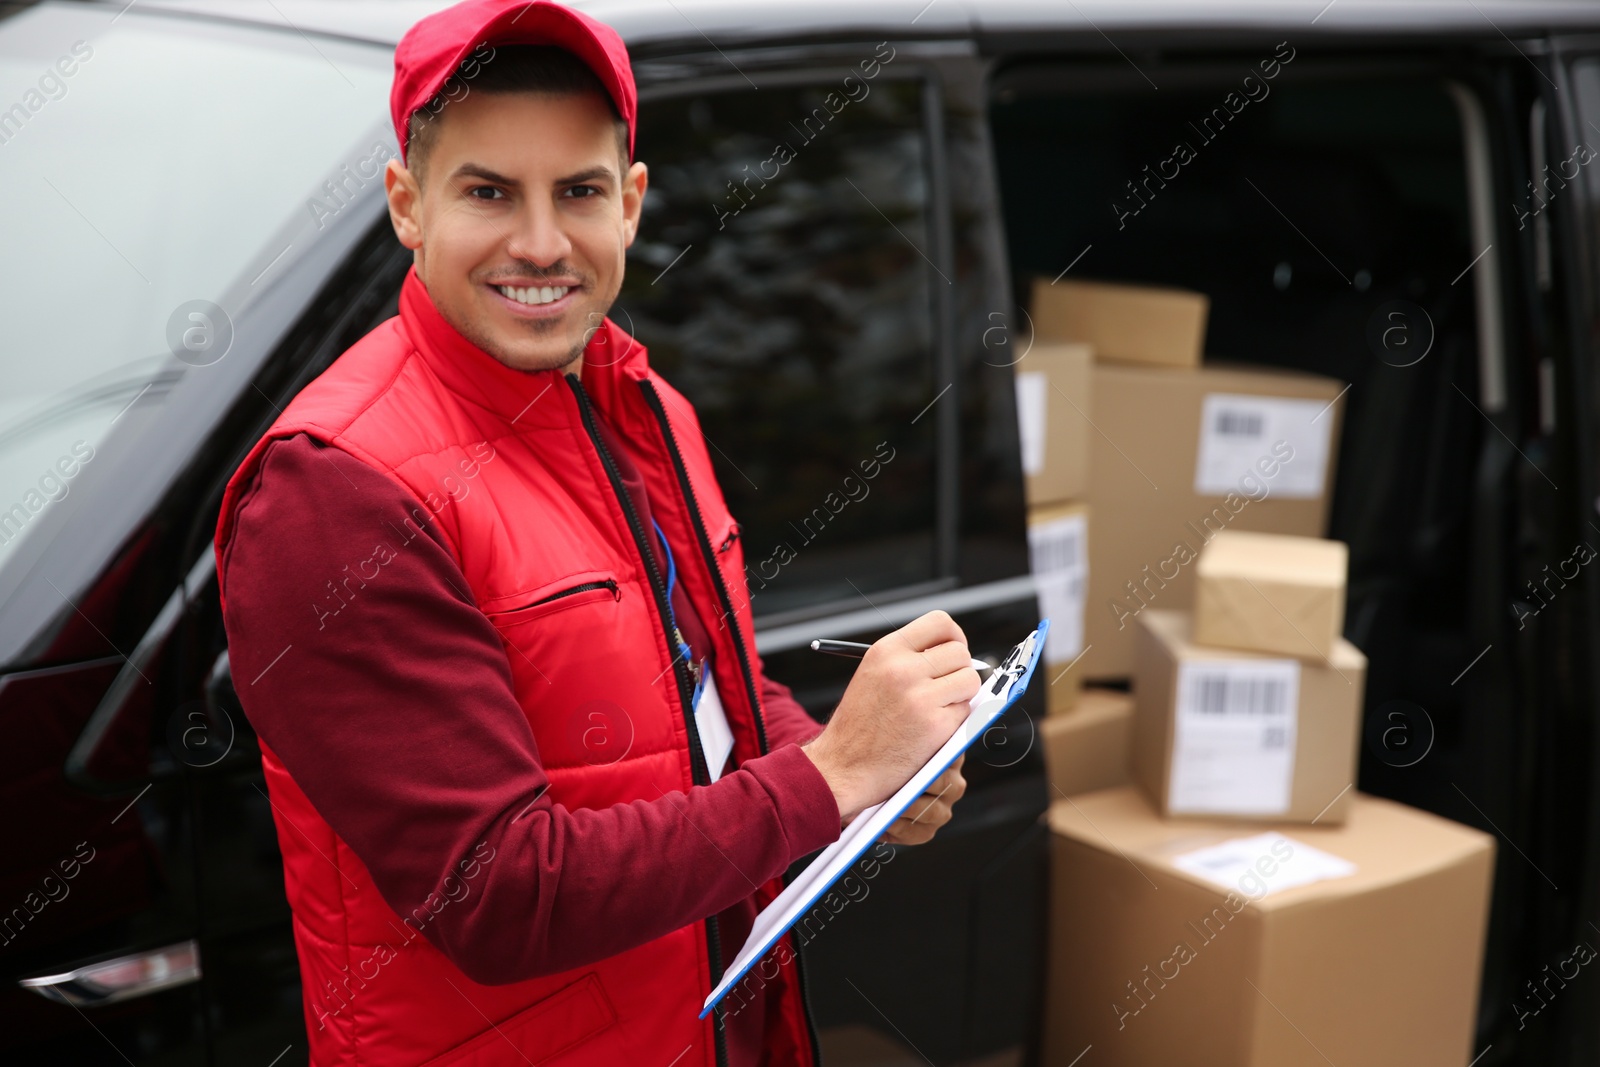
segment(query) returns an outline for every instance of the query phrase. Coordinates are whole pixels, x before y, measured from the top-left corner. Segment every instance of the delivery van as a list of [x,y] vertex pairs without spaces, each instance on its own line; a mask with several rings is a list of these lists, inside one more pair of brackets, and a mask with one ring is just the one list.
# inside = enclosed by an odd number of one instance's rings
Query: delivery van
[[[1021,703],[968,754],[969,791],[932,844],[899,849],[841,905],[803,953],[814,1041],[828,1063],[1042,1063],[1050,1009],[1051,849],[1068,801],[1047,774],[1041,727],[1088,688],[1129,690],[1139,615],[1187,606],[1174,544],[1149,542],[1156,502],[1204,500],[1195,527],[1234,489],[1196,483],[1197,450],[1271,459],[1271,412],[1207,407],[1211,395],[1317,401],[1323,453],[1257,471],[1236,496],[1239,529],[1294,503],[1293,530],[1349,546],[1343,637],[1364,655],[1357,792],[1477,828],[1495,844],[1487,924],[1461,932],[1476,948],[1470,1045],[1477,1064],[1588,1064],[1600,1059],[1600,980],[1582,974],[1600,939],[1600,600],[1590,564],[1600,551],[1596,364],[1600,309],[1600,6],[1553,0],[1276,0],[1177,2],[585,0],[628,41],[640,92],[636,156],[651,168],[643,223],[612,318],[696,406],[742,541],[762,661],[821,720],[841,696],[853,663],[810,651],[814,637],[868,641],[935,606],[953,612],[977,656],[999,655],[1051,609],[1077,628]],[[395,308],[410,256],[392,235],[380,174],[396,149],[386,110],[394,42],[437,3],[43,2],[0,4],[0,174],[7,197],[4,380],[0,395],[0,701],[10,846],[0,867],[0,1049],[8,1063],[306,1063],[305,1021],[282,868],[255,740],[234,693],[210,547],[223,486],[247,450],[298,390]],[[1043,497],[1057,395],[1088,459]],[[1081,524],[1030,550],[1029,505],[1067,506]],[[1090,347],[1061,357],[1093,395],[1042,377],[1048,352],[1076,342]],[[1063,294],[1099,292],[1089,311],[1062,312]],[[1123,351],[1107,338],[1143,331],[1150,343]]]

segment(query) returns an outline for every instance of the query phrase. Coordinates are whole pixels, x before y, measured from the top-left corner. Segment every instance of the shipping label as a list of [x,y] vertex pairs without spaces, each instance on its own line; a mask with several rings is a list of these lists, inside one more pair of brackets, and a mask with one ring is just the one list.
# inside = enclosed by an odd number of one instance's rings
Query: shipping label
[[1034,576],[1041,610],[1051,623],[1046,639],[1044,658],[1048,663],[1063,664],[1075,660],[1083,650],[1083,641],[1087,578],[1087,523],[1085,514],[1081,513],[1028,525],[1031,570]]
[[1280,441],[1291,446],[1293,459],[1283,464],[1272,481],[1272,495],[1282,498],[1314,499],[1323,495],[1333,413],[1328,402],[1249,395],[1213,393],[1204,397],[1195,476],[1195,494],[1205,496],[1223,496],[1237,491],[1241,478],[1248,475],[1259,478],[1264,472],[1256,468]]
[[1047,376],[1041,372],[1018,372],[1014,375],[1023,471],[1026,476],[1036,476],[1043,471],[1045,460],[1047,428]]
[[1172,863],[1178,869],[1230,890],[1236,889],[1254,900],[1296,886],[1354,874],[1357,869],[1353,863],[1276,832],[1232,839],[1174,857]]
[[1294,659],[1192,660],[1179,665],[1173,748],[1169,785],[1169,807],[1173,812],[1260,815],[1284,814],[1289,809],[1293,778],[1301,665]]

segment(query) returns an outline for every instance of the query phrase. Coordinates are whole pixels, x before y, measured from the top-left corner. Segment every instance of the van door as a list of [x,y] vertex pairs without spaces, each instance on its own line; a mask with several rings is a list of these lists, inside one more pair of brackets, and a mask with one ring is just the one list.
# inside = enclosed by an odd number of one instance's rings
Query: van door
[[[613,320],[649,347],[652,364],[695,404],[734,518],[719,547],[741,546],[765,672],[788,686],[819,721],[831,713],[853,671],[854,662],[809,651],[815,637],[871,641],[933,607],[952,611],[977,655],[1001,654],[1038,623],[1027,559],[1010,367],[985,341],[989,312],[1006,310],[992,247],[994,200],[984,178],[977,66],[967,46],[867,41],[779,54],[750,51],[634,62],[642,90],[636,156],[650,167],[651,185]],[[802,960],[825,1056],[888,1041],[942,1061],[1025,1047],[1035,1039],[1042,922],[1044,783],[1030,715],[1043,710],[1042,685],[965,759],[969,788],[951,823],[927,846],[894,850],[819,916]]]

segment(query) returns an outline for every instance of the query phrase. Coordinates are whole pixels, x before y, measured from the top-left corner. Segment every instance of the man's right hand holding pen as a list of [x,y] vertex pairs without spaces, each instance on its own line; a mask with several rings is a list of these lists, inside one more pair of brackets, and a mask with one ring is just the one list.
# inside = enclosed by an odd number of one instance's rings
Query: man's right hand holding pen
[[[802,747],[832,789],[843,822],[849,822],[862,810],[889,798],[946,742],[969,713],[971,700],[982,686],[963,632],[946,611],[930,611],[870,645],[824,731]],[[942,800],[922,807],[921,814],[908,811],[930,833],[950,818],[949,806],[965,788],[957,767],[941,776]]]

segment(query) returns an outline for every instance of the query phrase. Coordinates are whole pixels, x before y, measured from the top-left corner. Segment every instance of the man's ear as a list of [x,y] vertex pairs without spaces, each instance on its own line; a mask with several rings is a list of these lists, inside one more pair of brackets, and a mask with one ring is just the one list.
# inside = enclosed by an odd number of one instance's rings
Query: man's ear
[[421,248],[423,234],[421,221],[422,195],[415,176],[396,158],[391,158],[387,164],[385,174],[385,185],[391,222],[397,237],[403,246],[414,251]]
[[635,240],[642,211],[642,205],[648,185],[648,168],[643,162],[635,161],[622,178],[622,200],[624,216],[624,247],[630,247]]

